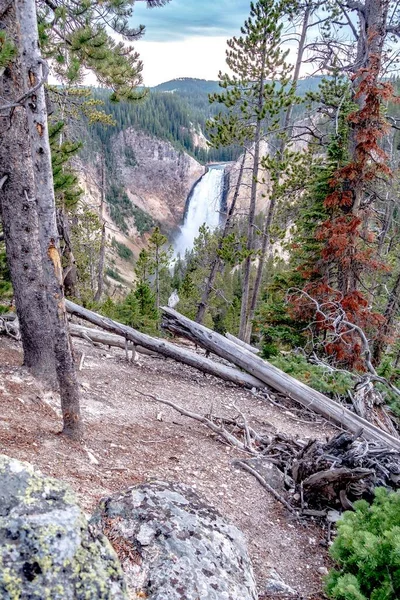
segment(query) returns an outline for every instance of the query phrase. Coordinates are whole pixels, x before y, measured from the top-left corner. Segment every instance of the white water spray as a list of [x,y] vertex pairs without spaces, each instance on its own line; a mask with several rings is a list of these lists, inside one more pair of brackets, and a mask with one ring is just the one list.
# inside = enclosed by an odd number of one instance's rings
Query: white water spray
[[220,214],[224,185],[224,175],[225,167],[222,165],[217,165],[209,168],[207,172],[196,185],[191,194],[189,201],[189,205],[183,226],[181,228],[174,245],[175,255],[179,254],[183,257],[186,251],[190,251],[193,247],[194,240],[198,235],[200,227],[205,223],[212,231],[217,228],[220,222]]

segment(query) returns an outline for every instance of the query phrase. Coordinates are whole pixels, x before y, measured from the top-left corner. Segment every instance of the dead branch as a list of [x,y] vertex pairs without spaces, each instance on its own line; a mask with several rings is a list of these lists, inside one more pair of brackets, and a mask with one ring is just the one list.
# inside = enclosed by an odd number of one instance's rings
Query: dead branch
[[329,421],[354,433],[358,432],[361,427],[364,432],[364,436],[371,440],[385,444],[389,447],[400,451],[400,440],[390,433],[369,422],[337,402],[297,380],[255,355],[208,328],[192,321],[171,308],[162,307],[163,315],[162,327],[176,335],[188,338],[197,344],[252,374],[259,380],[309,409],[323,416]]
[[254,469],[249,465],[239,460],[235,460],[233,463],[234,466],[238,466],[245,470],[251,474],[259,481],[261,485],[289,510],[290,512],[294,513],[296,512],[294,508],[273,488],[269,485],[263,477]]
[[255,450],[246,447],[246,444],[240,441],[220,425],[216,424],[205,416],[189,411],[177,405],[170,401],[159,398],[151,394],[145,393],[136,389],[136,392],[143,396],[171,407],[182,415],[193,419],[205,425],[215,433],[220,436],[232,446],[251,454],[258,454]]

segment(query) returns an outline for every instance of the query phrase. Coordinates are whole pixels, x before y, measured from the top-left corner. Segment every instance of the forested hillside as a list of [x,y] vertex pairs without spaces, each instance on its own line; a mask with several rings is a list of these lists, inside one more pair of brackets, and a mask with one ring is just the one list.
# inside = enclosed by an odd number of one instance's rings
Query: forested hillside
[[111,128],[105,128],[100,124],[90,128],[89,134],[98,138],[107,146],[111,137],[117,133],[131,127],[172,143],[177,149],[187,152],[201,162],[226,161],[234,160],[240,155],[240,147],[234,147],[212,148],[207,146],[206,136],[206,121],[214,115],[218,109],[209,103],[208,90],[215,90],[218,86],[217,82],[208,82],[201,80],[189,80],[185,82],[196,82],[195,86],[190,85],[180,86],[175,90],[169,89],[175,82],[170,82],[151,89],[146,97],[138,103],[133,104],[125,102],[114,103],[109,100],[107,94],[99,90],[94,90],[94,97],[101,99],[104,103],[103,108],[106,113],[111,115],[116,124]]

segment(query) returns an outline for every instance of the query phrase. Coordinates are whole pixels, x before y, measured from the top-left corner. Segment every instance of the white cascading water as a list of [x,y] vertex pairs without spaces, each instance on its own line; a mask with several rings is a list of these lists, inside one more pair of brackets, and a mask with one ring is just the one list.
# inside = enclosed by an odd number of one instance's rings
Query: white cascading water
[[224,175],[225,167],[222,165],[217,165],[209,168],[207,172],[196,185],[191,194],[189,201],[189,205],[184,222],[176,239],[174,244],[175,256],[179,254],[184,258],[185,252],[193,248],[194,240],[198,235],[200,227],[205,223],[212,231],[220,224],[220,214],[224,185]]

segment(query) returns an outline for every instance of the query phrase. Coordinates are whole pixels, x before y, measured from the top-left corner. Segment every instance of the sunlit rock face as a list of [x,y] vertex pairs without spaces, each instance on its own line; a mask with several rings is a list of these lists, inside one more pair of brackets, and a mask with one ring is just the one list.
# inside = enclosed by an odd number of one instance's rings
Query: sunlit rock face
[[154,220],[161,224],[164,230],[173,230],[182,223],[187,197],[195,184],[207,170],[191,156],[174,148],[172,144],[131,128],[117,134],[112,143],[114,155],[118,170],[118,176],[131,201],[137,206],[152,216]]
[[110,544],[104,536],[96,534],[89,528],[84,514],[76,503],[75,497],[67,485],[57,480],[42,476],[31,465],[0,455],[0,599],[8,600],[124,600],[128,598],[119,562]]
[[119,552],[128,588],[132,598],[147,598],[151,600],[256,600],[257,593],[251,564],[243,537],[240,531],[200,498],[190,487],[182,484],[153,481],[130,488],[121,494],[117,493],[102,501],[90,523],[99,531],[105,532]]

